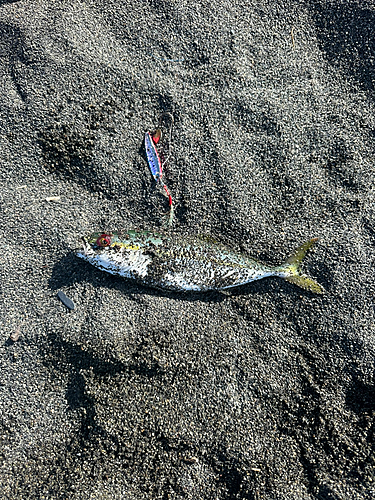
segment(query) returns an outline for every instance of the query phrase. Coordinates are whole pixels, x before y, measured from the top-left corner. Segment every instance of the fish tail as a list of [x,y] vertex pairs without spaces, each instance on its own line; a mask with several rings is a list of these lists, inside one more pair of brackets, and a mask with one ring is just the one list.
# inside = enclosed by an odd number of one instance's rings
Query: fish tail
[[308,251],[318,240],[318,238],[314,238],[299,246],[296,251],[285,263],[281,268],[285,274],[284,278],[289,282],[293,283],[298,286],[309,291],[320,294],[324,293],[324,288],[312,279],[301,274],[301,270],[300,269],[302,261]]

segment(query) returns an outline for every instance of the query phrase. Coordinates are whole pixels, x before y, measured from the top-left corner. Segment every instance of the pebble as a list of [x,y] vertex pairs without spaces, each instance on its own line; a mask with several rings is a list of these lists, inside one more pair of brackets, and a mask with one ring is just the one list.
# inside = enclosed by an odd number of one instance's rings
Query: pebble
[[73,310],[75,309],[75,306],[72,300],[67,297],[62,291],[59,291],[57,295],[58,297],[61,301],[68,309]]
[[48,202],[53,201],[60,201],[61,197],[59,196],[51,196],[53,197],[48,197],[44,199]]
[[17,342],[19,340],[20,334],[20,327],[16,327],[18,328],[11,334],[9,338],[14,342]]

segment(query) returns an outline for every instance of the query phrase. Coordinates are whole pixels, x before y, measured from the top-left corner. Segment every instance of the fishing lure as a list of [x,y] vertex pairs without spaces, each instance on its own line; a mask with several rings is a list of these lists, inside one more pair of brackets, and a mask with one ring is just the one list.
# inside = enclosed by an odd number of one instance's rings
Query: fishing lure
[[[169,215],[167,222],[168,226],[172,225],[174,213],[173,202],[172,197],[166,185],[162,179],[163,175],[163,165],[158,152],[156,146],[159,141],[161,137],[161,130],[159,127],[154,134],[149,133],[151,132],[146,132],[145,137],[145,149],[149,168],[153,177],[157,184],[161,185],[165,192],[168,198],[170,210]],[[173,124],[173,116],[169,113],[165,113],[159,116],[159,124],[162,116],[170,116]],[[171,129],[170,131],[170,137],[171,135]]]

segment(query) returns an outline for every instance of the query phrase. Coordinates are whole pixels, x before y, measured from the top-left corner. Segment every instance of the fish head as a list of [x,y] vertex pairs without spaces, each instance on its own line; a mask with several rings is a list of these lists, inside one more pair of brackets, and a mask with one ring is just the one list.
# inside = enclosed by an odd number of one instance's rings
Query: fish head
[[148,267],[152,260],[152,251],[157,245],[161,245],[163,241],[158,235],[145,231],[135,231],[131,230],[124,233],[110,233],[96,232],[83,239],[83,249],[78,252],[77,256],[87,261],[96,267],[104,271],[127,278],[144,279],[148,273]]
[[146,250],[161,245],[163,241],[161,236],[147,231],[140,231],[130,230],[124,233],[112,232],[96,232],[91,234],[87,237],[82,239],[84,243],[83,246],[83,250],[78,253],[78,256],[83,258],[92,257],[96,255],[110,254],[119,251],[128,253],[135,252],[141,249]]
[[84,252],[91,254],[89,255],[106,253],[122,249],[130,251],[134,251],[139,250],[141,246],[140,242],[134,240],[134,236],[131,232],[121,235],[119,233],[101,232],[95,232],[86,237],[82,238],[84,243]]
[[125,235],[121,235],[118,233],[109,233],[97,232],[92,234],[87,238],[87,242],[94,250],[98,249],[109,248],[124,248],[130,250],[138,250],[141,245],[134,240],[134,235],[127,233]]

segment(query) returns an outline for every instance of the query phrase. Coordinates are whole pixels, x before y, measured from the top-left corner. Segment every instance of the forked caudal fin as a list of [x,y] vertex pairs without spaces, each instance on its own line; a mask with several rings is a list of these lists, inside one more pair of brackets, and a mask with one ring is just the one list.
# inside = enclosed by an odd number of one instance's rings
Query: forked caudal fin
[[318,238],[313,238],[302,245],[297,249],[294,255],[289,258],[283,266],[281,266],[282,270],[286,273],[285,279],[290,282],[300,287],[315,293],[319,293],[320,294],[324,293],[324,288],[312,279],[307,277],[300,274],[300,267],[303,259],[310,248],[317,242]]

